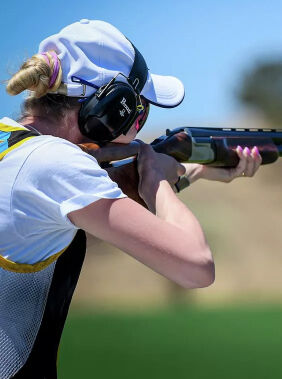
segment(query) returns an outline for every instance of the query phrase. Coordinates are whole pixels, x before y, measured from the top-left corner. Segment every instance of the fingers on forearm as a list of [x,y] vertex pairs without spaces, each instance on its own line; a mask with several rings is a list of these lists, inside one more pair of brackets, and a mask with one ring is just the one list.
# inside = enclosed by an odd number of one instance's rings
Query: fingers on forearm
[[241,176],[243,175],[247,177],[251,177],[255,174],[259,167],[262,161],[258,148],[256,146],[251,149],[251,150],[247,147],[246,146],[243,150],[242,147],[238,146],[236,150],[239,158],[240,158],[239,164],[236,168],[236,174],[237,176]]
[[233,175],[234,173],[234,177],[236,177],[243,176],[241,175],[245,172],[247,164],[247,155],[244,148],[244,151],[241,146],[238,146],[236,150],[238,156],[240,160],[237,166],[234,170]]
[[256,146],[252,149],[251,154],[253,158],[255,163],[254,166],[254,174],[257,171],[262,162],[262,158],[257,147]]
[[256,146],[251,149],[253,150],[247,149],[249,148],[244,149],[244,153],[246,154],[247,163],[245,171],[245,176],[250,177],[254,176],[260,165],[262,160],[257,147]]
[[249,148],[247,147],[245,147],[243,151],[243,155],[245,156],[246,160],[246,166],[244,172],[245,176],[250,177],[254,175],[254,161],[252,155],[251,157],[251,152]]

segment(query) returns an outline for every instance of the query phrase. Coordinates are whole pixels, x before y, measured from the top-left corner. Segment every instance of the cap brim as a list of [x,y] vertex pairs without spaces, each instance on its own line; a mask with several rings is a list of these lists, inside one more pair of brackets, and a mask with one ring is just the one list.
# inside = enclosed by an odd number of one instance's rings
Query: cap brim
[[172,108],[177,106],[183,101],[185,94],[184,87],[181,81],[175,77],[169,76],[164,76],[153,74],[149,72],[147,81],[141,93],[151,104],[161,107],[168,108]]

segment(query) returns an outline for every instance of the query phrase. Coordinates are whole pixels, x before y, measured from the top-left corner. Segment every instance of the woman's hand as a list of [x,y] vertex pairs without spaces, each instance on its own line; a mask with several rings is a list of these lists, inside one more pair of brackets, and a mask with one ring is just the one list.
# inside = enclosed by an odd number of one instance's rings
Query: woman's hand
[[170,185],[174,185],[178,180],[179,176],[184,175],[186,171],[186,167],[175,160],[174,158],[167,155],[166,154],[156,153],[151,146],[144,143],[140,142],[140,150],[138,156],[138,166],[139,182],[139,186],[138,190],[141,197],[147,202],[147,198],[151,196],[158,188],[159,184],[162,180],[166,180]]
[[260,166],[262,159],[258,149],[256,146],[251,150],[247,147],[243,148],[239,145],[236,150],[236,151],[240,160],[238,164],[235,168],[221,168],[211,167],[203,165],[197,164],[184,164],[186,171],[185,175],[188,177],[190,183],[192,183],[198,179],[202,178],[203,179],[218,181],[228,183],[236,178],[241,177],[250,177],[254,176]]

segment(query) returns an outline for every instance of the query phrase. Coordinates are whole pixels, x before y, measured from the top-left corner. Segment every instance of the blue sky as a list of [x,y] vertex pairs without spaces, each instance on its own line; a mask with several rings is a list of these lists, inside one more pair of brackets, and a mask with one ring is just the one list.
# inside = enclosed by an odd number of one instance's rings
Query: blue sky
[[[49,35],[55,33],[68,24],[84,18],[104,20],[115,25],[134,43],[144,56],[152,73],[177,76],[183,81],[186,91],[186,96],[182,104],[174,109],[152,108],[146,129],[158,133],[162,129],[184,125],[232,126],[232,118],[236,117],[241,110],[234,98],[234,93],[241,74],[256,62],[269,57],[282,58],[282,1],[248,0],[190,0],[170,1],[166,0],[120,1],[112,0],[54,1],[42,2],[31,0],[21,1],[12,0],[0,3],[1,25],[1,41],[0,81],[9,78],[9,73],[16,71],[23,59],[34,54],[40,41]],[[6,94],[4,83],[0,87],[1,116],[17,116],[22,96],[11,97]]]

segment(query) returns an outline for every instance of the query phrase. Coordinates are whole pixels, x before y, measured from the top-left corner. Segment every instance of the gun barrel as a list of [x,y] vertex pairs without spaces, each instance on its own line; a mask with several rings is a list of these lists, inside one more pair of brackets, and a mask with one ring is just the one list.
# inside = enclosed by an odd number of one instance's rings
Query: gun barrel
[[262,138],[271,138],[276,145],[282,145],[282,129],[261,129],[249,128],[251,129],[243,128],[208,128],[188,127],[184,127],[184,129],[188,129],[192,136],[203,137],[210,137],[214,136],[225,137],[240,137],[245,138],[243,137]]

